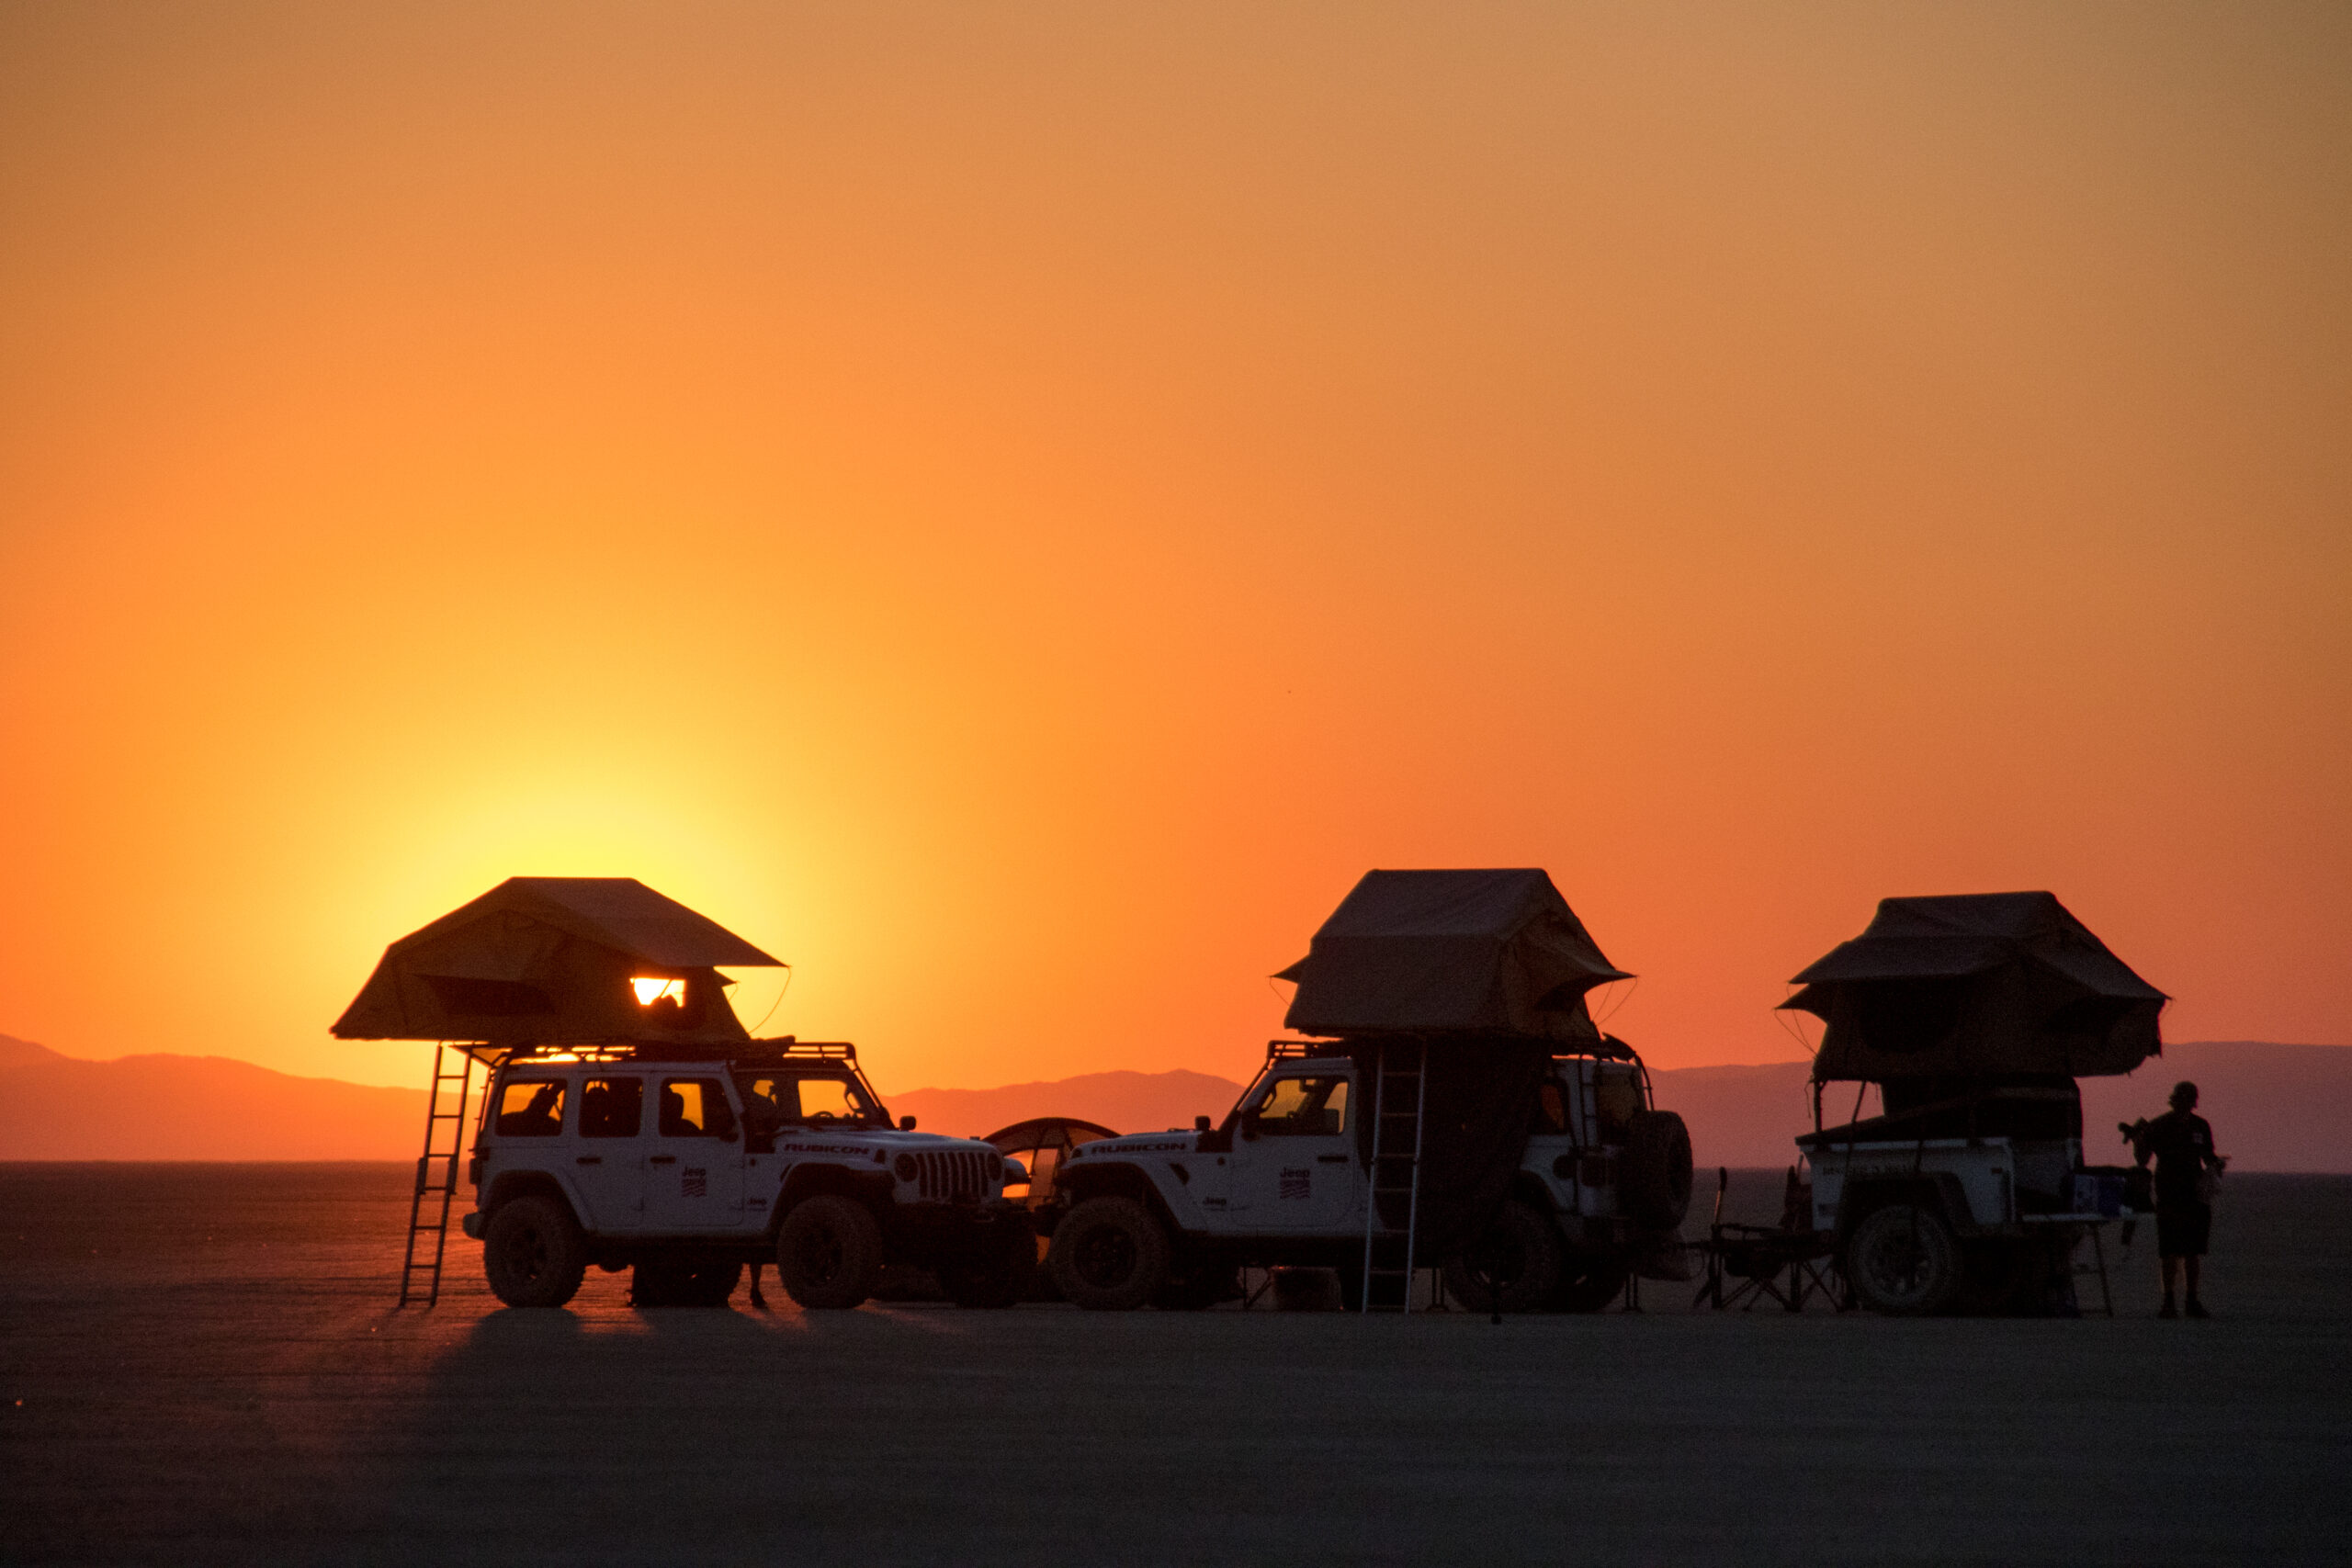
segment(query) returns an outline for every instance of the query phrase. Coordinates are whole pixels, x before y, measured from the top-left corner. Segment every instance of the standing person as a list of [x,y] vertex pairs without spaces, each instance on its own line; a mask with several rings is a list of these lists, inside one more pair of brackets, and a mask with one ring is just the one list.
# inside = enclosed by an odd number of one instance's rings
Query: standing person
[[2211,1182],[2227,1164],[2215,1151],[2211,1124],[2193,1112],[2199,1097],[2196,1084],[2183,1081],[2170,1094],[2170,1112],[2131,1127],[2136,1162],[2143,1167],[2154,1160],[2154,1185],[2164,1294],[2159,1317],[2176,1318],[2176,1278],[2186,1272],[2186,1315],[2199,1319],[2210,1316],[2199,1297],[2201,1261],[2208,1249],[2211,1218]]

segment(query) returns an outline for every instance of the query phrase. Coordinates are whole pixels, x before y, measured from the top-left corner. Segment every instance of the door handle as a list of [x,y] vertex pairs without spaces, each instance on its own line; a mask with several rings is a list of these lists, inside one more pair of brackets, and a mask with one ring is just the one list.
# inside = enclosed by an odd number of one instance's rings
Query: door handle
[[576,1163],[582,1166],[598,1165],[602,1163],[602,1156],[582,1156],[577,1157]]
[[1349,1157],[1345,1153],[1338,1154],[1324,1154],[1317,1156],[1319,1163],[1345,1163]]
[[648,1163],[655,1165],[675,1164],[677,1156],[662,1155],[650,1156]]

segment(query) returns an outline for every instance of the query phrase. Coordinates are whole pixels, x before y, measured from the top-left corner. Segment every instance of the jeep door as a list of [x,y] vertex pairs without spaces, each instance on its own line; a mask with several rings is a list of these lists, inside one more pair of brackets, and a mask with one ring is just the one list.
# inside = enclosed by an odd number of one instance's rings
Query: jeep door
[[587,1227],[600,1234],[631,1233],[644,1228],[645,1140],[642,1136],[646,1080],[641,1075],[600,1073],[582,1078],[578,1136],[572,1153],[573,1181],[588,1212]]
[[659,1081],[654,1134],[646,1143],[646,1229],[660,1234],[722,1234],[745,1227],[744,1147],[738,1119],[722,1074],[663,1076]]
[[1282,1072],[1269,1077],[1243,1110],[1231,1154],[1228,1213],[1235,1225],[1248,1230],[1296,1235],[1326,1234],[1346,1227],[1360,1212],[1363,1179],[1354,1151],[1352,1075],[1326,1068],[1320,1071]]

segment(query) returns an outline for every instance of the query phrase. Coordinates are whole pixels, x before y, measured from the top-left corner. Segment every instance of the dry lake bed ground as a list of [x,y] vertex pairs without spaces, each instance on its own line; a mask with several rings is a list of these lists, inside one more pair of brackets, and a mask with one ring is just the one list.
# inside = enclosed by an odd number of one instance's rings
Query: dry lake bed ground
[[[1896,1322],[1861,1315],[1689,1313],[1690,1287],[1648,1286],[1643,1314],[1512,1319],[1247,1313],[1089,1314],[1053,1305],[988,1314],[918,1304],[804,1315],[775,1291],[773,1311],[632,1311],[622,1277],[595,1274],[569,1311],[503,1312],[481,1285],[478,1246],[452,1237],[449,1287],[435,1309],[393,1309],[406,1166],[0,1166],[0,1562],[36,1562],[803,1563],[1706,1563],[2345,1562],[2352,1542],[2352,1178],[2232,1177],[2217,1226],[2212,1323],[2155,1322],[2149,1234],[2116,1260],[2119,1319]],[[1774,1189],[1761,1174],[1734,1187],[1757,1203]]]

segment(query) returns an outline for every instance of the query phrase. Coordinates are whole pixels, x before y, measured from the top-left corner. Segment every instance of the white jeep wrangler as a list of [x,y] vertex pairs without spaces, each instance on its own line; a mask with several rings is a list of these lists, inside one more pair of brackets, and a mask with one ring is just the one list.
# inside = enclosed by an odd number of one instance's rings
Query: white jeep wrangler
[[748,1264],[774,1260],[786,1289],[803,1308],[852,1308],[865,1301],[885,1261],[930,1268],[959,1305],[1006,1306],[1019,1299],[1036,1258],[1026,1208],[1003,1198],[1007,1161],[987,1143],[914,1132],[912,1118],[894,1128],[847,1045],[780,1040],[709,1059],[667,1059],[628,1049],[517,1050],[497,1066],[484,1102],[469,1169],[478,1206],[463,1219],[465,1235],[484,1241],[484,1267],[493,1292],[509,1306],[560,1306],[572,1298],[591,1263],[609,1271],[633,1267],[637,1304],[723,1306]]
[[[1261,1072],[1217,1128],[1201,1116],[1193,1130],[1107,1138],[1072,1150],[1057,1171],[1056,1198],[1037,1217],[1051,1237],[1048,1265],[1064,1297],[1086,1309],[1201,1308],[1235,1295],[1240,1267],[1334,1267],[1347,1310],[1402,1304],[1400,1289],[1384,1303],[1374,1276],[1404,1272],[1371,1267],[1380,1233],[1404,1232],[1408,1200],[1385,1182],[1377,1217],[1372,1207],[1373,1144],[1361,1120],[1375,1113],[1368,1077],[1338,1042],[1273,1041]],[[1674,1238],[1690,1200],[1690,1145],[1680,1117],[1653,1108],[1646,1072],[1630,1048],[1610,1038],[1593,1051],[1555,1055],[1535,1097],[1525,1151],[1488,1234],[1438,1258],[1422,1244],[1413,1266],[1439,1265],[1455,1299],[1478,1309],[1595,1311],[1611,1302],[1643,1261]]]

